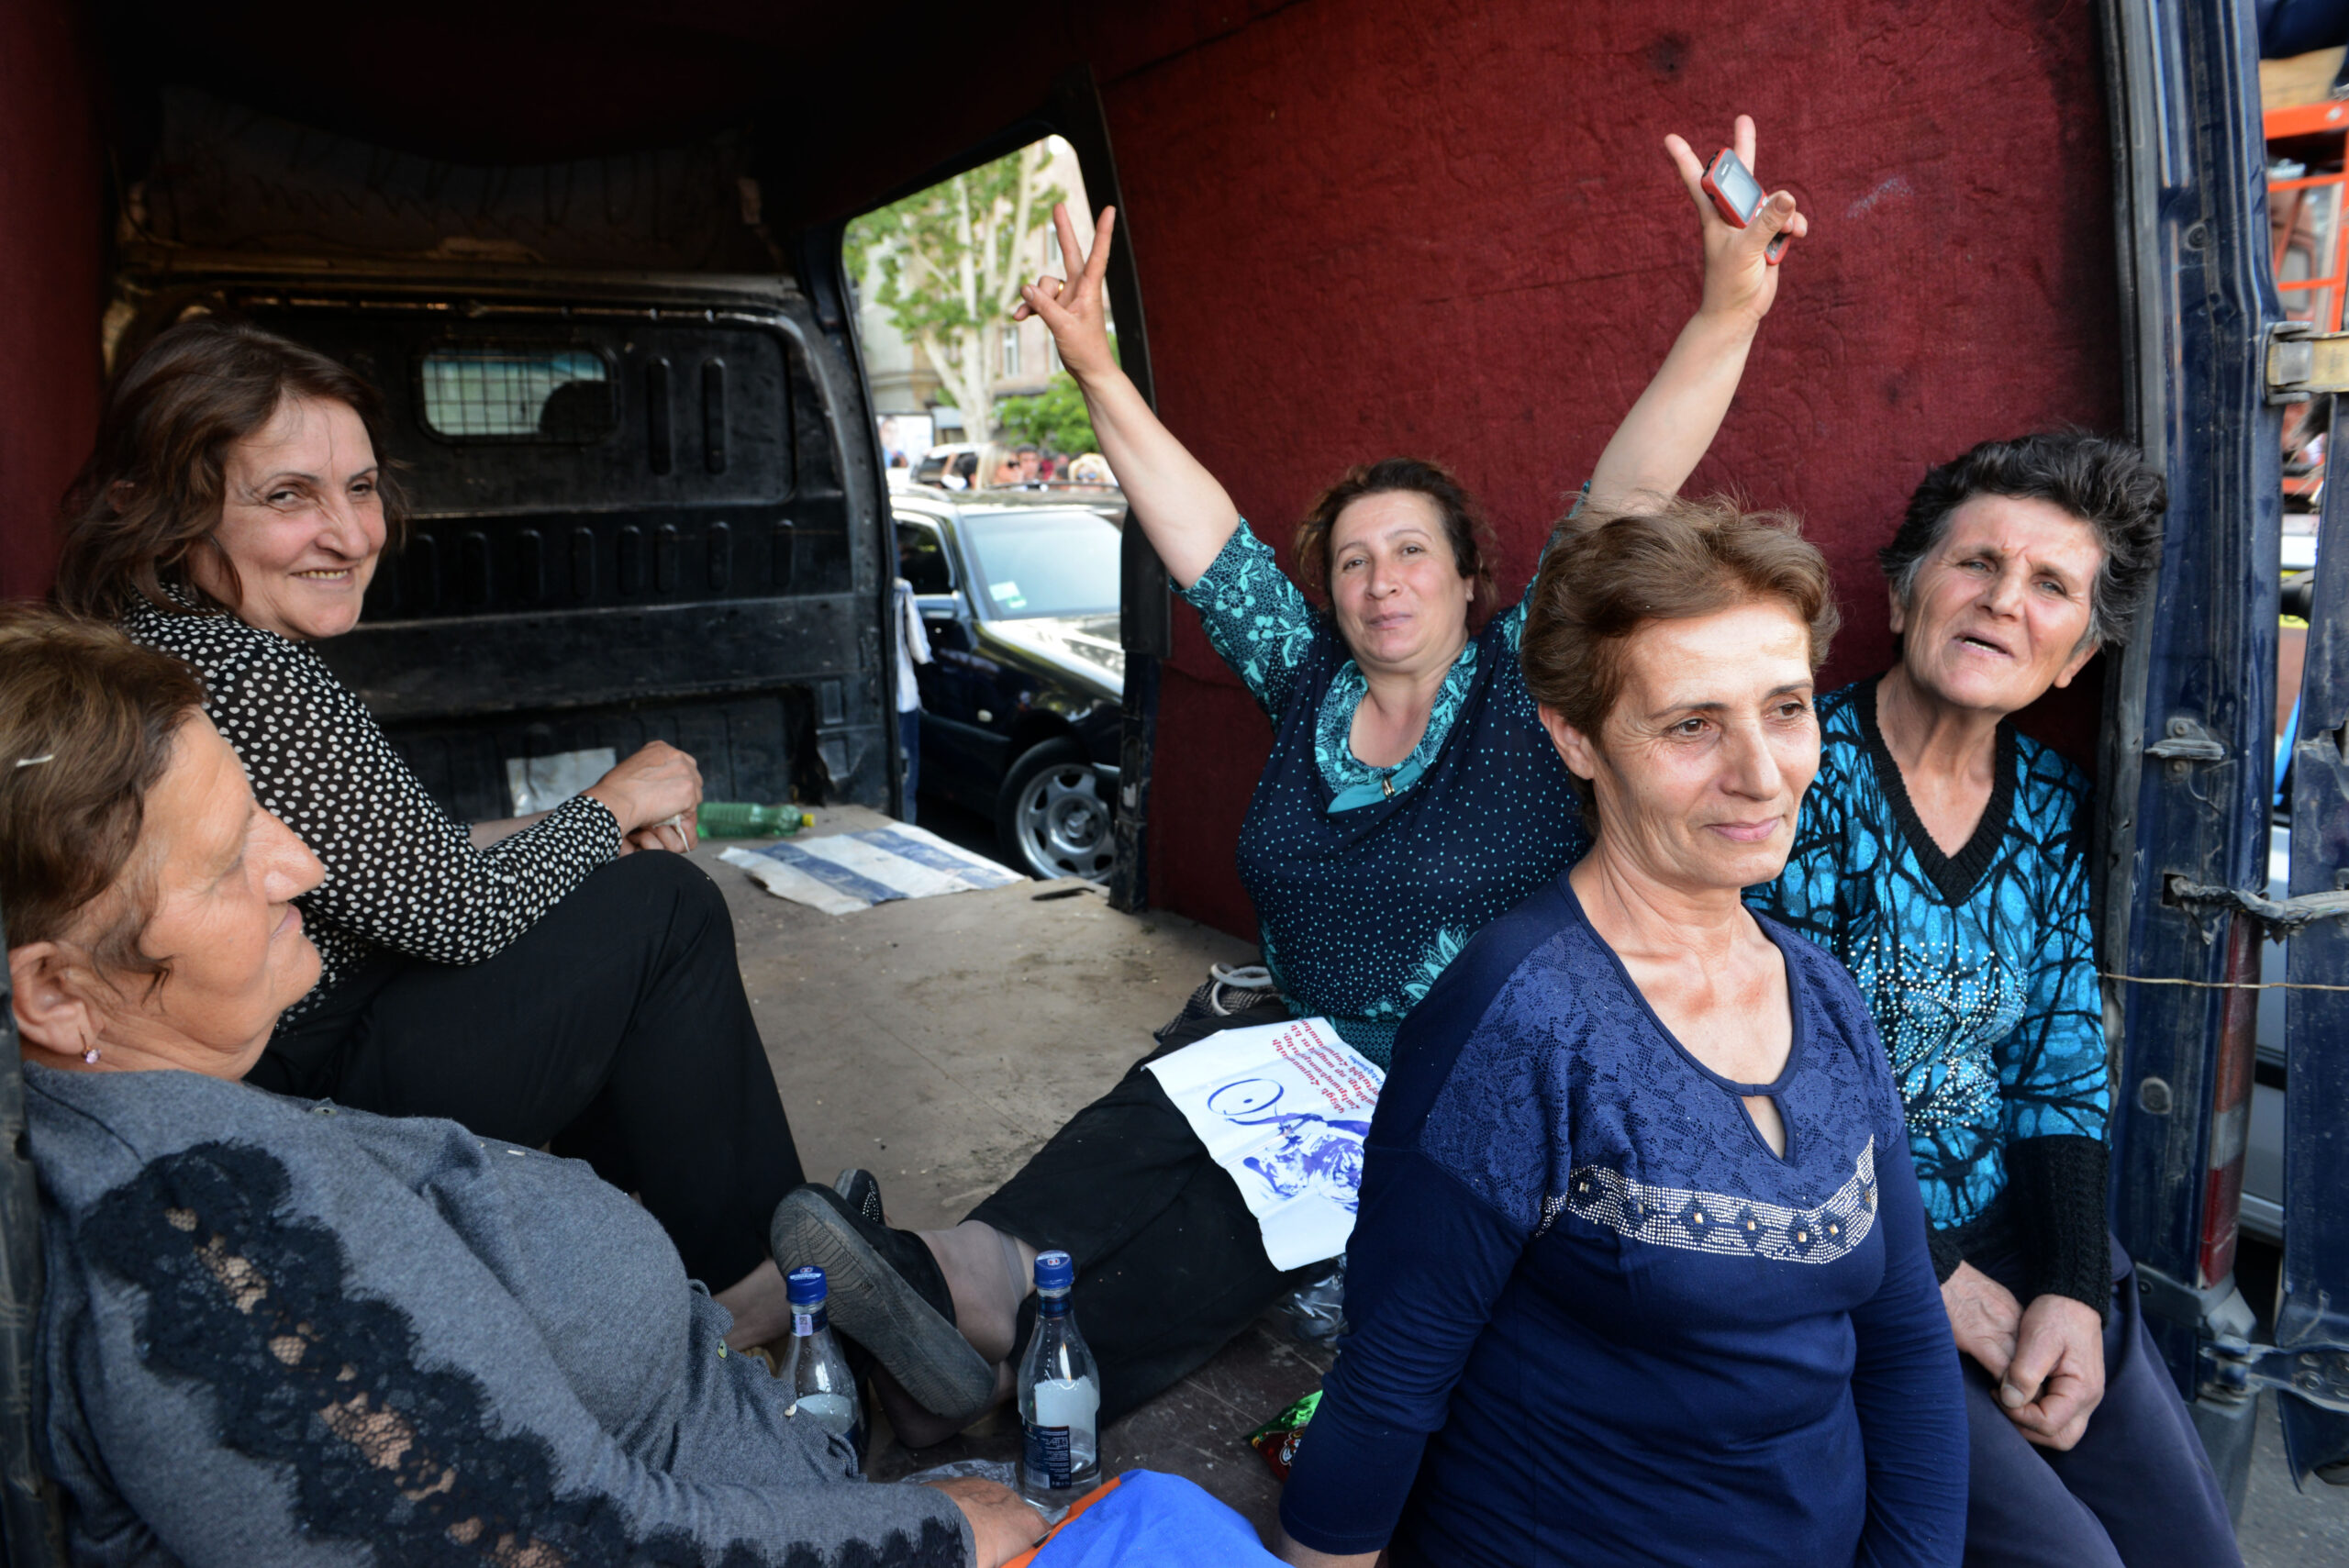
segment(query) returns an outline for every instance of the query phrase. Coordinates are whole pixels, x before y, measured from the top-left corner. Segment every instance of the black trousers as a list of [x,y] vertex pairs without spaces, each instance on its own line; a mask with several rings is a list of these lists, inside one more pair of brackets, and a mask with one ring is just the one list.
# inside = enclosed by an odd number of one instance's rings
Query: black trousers
[[[1278,1003],[1228,1017],[1200,1016],[1197,998],[1192,1008],[1157,1035],[1159,1047],[1133,1065],[1115,1088],[1071,1118],[1019,1173],[968,1215],[1037,1248],[1067,1250],[1076,1268],[1072,1307],[1102,1371],[1101,1421],[1114,1420],[1197,1368],[1319,1266],[1285,1273],[1269,1262],[1259,1227],[1231,1176],[1216,1163],[1143,1064],[1219,1029],[1282,1021],[1289,1015]],[[1032,1328],[1036,1298],[1030,1294],[1020,1308],[1017,1344],[1024,1348]]]
[[637,1194],[675,1242],[689,1274],[719,1290],[731,1285],[766,1259],[768,1220],[780,1201],[805,1175],[739,973],[730,917],[717,884],[684,856],[647,851],[601,866],[521,937],[484,962],[459,967],[381,953],[277,1035],[246,1080],[264,1088],[389,1115],[447,1117],[483,1135],[585,1160],[611,1184]]

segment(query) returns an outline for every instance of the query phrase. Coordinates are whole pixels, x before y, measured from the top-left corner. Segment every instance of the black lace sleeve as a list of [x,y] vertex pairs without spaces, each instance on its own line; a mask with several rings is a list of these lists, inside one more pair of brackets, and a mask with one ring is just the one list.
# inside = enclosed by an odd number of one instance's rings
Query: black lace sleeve
[[[453,1232],[371,1279],[410,1280],[444,1299],[431,1335],[403,1302],[346,1289],[348,1254],[336,1231],[292,1205],[290,1174],[275,1157],[248,1143],[208,1142],[155,1161],[91,1206],[72,1237],[73,1262],[92,1296],[72,1393],[105,1472],[161,1551],[188,1565],[312,1561],[322,1541],[372,1547],[377,1562],[566,1565],[659,1563],[786,1568],[960,1568],[971,1559],[967,1529],[952,1503],[931,1488],[794,1480],[793,1456],[778,1452],[774,1486],[713,1483],[646,1461],[600,1427],[566,1385],[518,1308],[477,1262],[433,1254],[464,1245]],[[455,1333],[444,1304],[453,1291],[468,1307]]]

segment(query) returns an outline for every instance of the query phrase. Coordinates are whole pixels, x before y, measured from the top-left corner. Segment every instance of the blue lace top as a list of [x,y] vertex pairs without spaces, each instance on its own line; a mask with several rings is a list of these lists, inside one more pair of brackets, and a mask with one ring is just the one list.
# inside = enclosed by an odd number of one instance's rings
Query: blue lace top
[[1822,757],[1784,874],[1748,897],[1842,958],[1869,1002],[1906,1107],[1909,1140],[1944,1275],[2000,1217],[2010,1177],[2021,1177],[2034,1212],[2026,1238],[2066,1254],[2038,1259],[2042,1285],[2100,1305],[2110,1296],[2104,1209],[2107,1062],[2089,914],[2084,778],[2061,756],[2005,727],[1999,733],[1992,796],[1971,840],[1954,856],[1944,854],[1921,824],[1876,725],[1875,677],[1820,698]]
[[[1765,920],[1785,960],[1794,1029],[1787,1062],[1773,1084],[1735,1084],[1706,1069],[1658,1020],[1562,876],[1477,936],[1406,1022],[1371,1129],[1349,1262],[1346,1339],[1287,1483],[1280,1514],[1293,1539],[1331,1554],[1394,1548],[1397,1562],[1610,1564],[1955,1564],[1962,1551],[1967,1462],[1963,1396],[1892,1083],[1863,999],[1831,956]],[[1783,1157],[1762,1140],[1740,1095],[1773,1097],[1787,1131]]]
[[1239,871],[1258,914],[1263,956],[1294,1010],[1328,1016],[1349,1044],[1386,1066],[1397,1024],[1476,931],[1568,867],[1587,847],[1577,804],[1523,681],[1517,651],[1525,618],[1522,601],[1499,614],[1467,642],[1442,685],[1419,745],[1398,765],[1375,768],[1353,756],[1349,733],[1367,683],[1328,617],[1316,613],[1244,521],[1184,597],[1200,612],[1210,642],[1273,718],[1276,736],[1238,839]]

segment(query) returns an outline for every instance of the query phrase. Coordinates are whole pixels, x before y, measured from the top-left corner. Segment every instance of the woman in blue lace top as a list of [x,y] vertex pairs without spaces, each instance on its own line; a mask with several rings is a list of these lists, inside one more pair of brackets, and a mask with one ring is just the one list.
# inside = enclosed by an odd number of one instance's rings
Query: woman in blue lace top
[[[1526,692],[1516,656],[1520,608],[1472,624],[1490,588],[1491,548],[1465,490],[1435,463],[1398,459],[1354,469],[1319,500],[1299,532],[1300,586],[1284,574],[1221,485],[1161,423],[1114,360],[1101,287],[1116,215],[1105,210],[1087,255],[1064,208],[1054,218],[1074,277],[1028,285],[1019,311],[1048,325],[1140,526],[1206,623],[1211,641],[1272,717],[1275,738],[1237,845],[1276,993],[1229,1015],[1201,999],[1157,1038],[1163,1052],[1219,1028],[1319,1014],[1374,1062],[1388,1062],[1397,1023],[1476,930],[1570,864],[1586,843],[1567,782]],[[1069,1122],[1028,1166],[952,1231],[889,1232],[809,1186],[785,1201],[774,1243],[831,1263],[834,1313],[906,1388],[890,1415],[899,1433],[944,1434],[1006,1394],[1036,1248],[1065,1248],[1078,1262],[1075,1304],[1103,1369],[1105,1420],[1193,1369],[1259,1314],[1284,1287],[1241,1195],[1140,1063],[1119,1086]],[[1718,426],[1778,277],[1762,253],[1772,235],[1805,227],[1783,192],[1748,230],[1728,228],[1698,188],[1702,168],[1677,137],[1669,143],[1704,228],[1704,304],[1600,458],[1588,488],[1595,502],[1675,491]],[[1752,161],[1753,127],[1741,116],[1738,150]]]
[[1837,618],[1826,562],[1786,526],[1718,502],[1597,517],[1553,550],[1537,582],[1523,645],[1526,674],[1597,833],[1586,857],[1477,937],[1407,1019],[1370,1133],[1345,1303],[1351,1331],[1297,1455],[1281,1507],[1286,1560],[1298,1565],[1955,1565],[1963,1545],[1965,1430],[1897,1096],[1863,998],[1831,955],[1744,908],[1741,890],[1782,866],[1820,751],[1810,686]]

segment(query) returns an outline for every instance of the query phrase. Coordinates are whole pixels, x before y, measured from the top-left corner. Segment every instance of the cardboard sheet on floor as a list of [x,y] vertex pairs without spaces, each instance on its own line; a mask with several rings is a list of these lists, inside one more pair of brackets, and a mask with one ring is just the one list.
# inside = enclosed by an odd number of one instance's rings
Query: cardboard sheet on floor
[[836,916],[858,911],[880,903],[1009,885],[1027,880],[1016,872],[950,843],[915,826],[897,824],[884,828],[778,842],[763,848],[728,847],[719,858],[742,869],[772,893]]
[[1215,1033],[1147,1065],[1218,1163],[1230,1173],[1260,1225],[1269,1261],[1284,1272],[1333,1257],[1345,1249],[1358,1206],[1364,1143],[1384,1077],[1381,1070],[1344,1043],[1327,1018],[1312,1018]]

